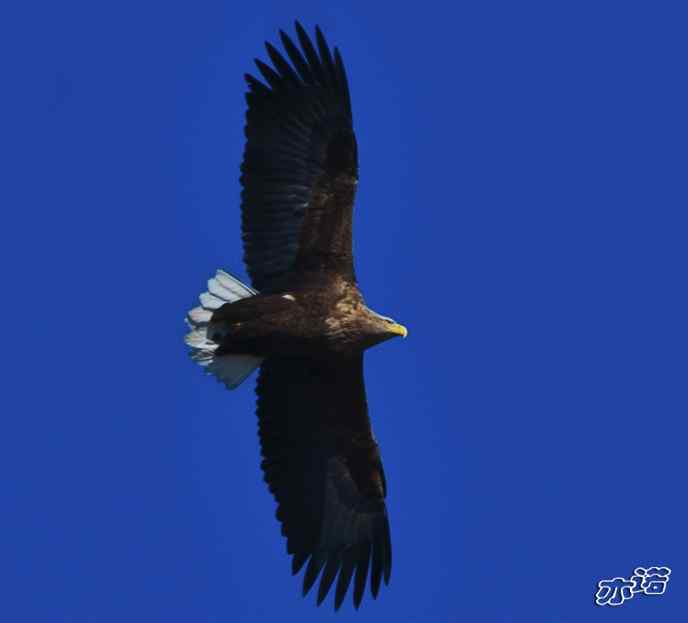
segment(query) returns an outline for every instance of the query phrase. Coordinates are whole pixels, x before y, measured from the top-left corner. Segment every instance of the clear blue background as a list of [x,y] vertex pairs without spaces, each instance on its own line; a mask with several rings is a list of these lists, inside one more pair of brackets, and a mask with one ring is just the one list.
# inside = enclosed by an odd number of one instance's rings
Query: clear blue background
[[[391,585],[355,614],[348,599],[337,620],[420,622],[544,622],[619,621],[677,623],[688,620],[685,482],[688,351],[686,286],[687,252],[686,14],[677,2],[236,3],[216,0],[182,4],[158,1],[25,3],[3,17],[3,225],[1,232],[3,310],[2,477],[0,620],[53,623],[321,621],[333,618],[331,599],[320,609],[300,597],[300,579],[292,579],[273,504],[260,476],[252,379],[232,394],[201,374],[185,354],[183,316],[219,265],[244,276],[239,232],[238,171],[243,145],[243,78],[265,41],[300,18],[310,31],[316,22],[342,51],[349,71],[362,177],[356,209],[355,242],[360,282],[371,306],[409,326],[410,337],[383,345],[366,358],[370,410],[387,469],[395,561]],[[675,570],[664,597],[636,597],[617,609],[594,607],[595,583],[655,563]]]

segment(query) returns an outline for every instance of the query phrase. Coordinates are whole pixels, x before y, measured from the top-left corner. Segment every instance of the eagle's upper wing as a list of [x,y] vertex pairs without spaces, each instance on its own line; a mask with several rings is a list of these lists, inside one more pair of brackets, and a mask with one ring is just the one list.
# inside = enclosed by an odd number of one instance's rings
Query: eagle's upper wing
[[354,280],[351,237],[352,210],[357,178],[357,147],[353,129],[348,84],[342,60],[337,48],[331,53],[320,30],[316,28],[316,48],[298,22],[296,28],[301,50],[280,30],[280,35],[291,64],[268,42],[266,47],[274,69],[256,59],[256,64],[268,86],[249,75],[244,76],[250,88],[246,96],[248,107],[245,131],[247,139],[242,166],[242,236],[244,243],[244,258],[254,286],[259,290],[277,290],[291,278],[310,269],[330,268]]
[[262,365],[257,387],[259,427],[265,479],[278,503],[277,515],[287,540],[287,550],[293,557],[293,573],[297,572],[308,560],[304,581],[304,594],[312,587],[322,570],[318,594],[318,605],[324,599],[338,574],[334,607],[339,609],[354,574],[354,606],[359,607],[370,568],[370,592],[376,597],[382,577],[388,583],[391,570],[391,546],[388,517],[385,504],[386,484],[378,447],[373,437],[368,416],[363,376],[363,354],[348,359],[316,361],[311,358],[271,358]]

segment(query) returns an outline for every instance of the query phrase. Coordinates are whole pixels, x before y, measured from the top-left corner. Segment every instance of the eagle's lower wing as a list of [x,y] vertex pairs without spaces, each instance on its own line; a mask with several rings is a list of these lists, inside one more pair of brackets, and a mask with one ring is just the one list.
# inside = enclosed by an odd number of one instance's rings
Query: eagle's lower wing
[[308,270],[333,269],[350,279],[354,280],[351,237],[352,211],[357,178],[357,148],[353,130],[348,84],[343,64],[337,48],[331,53],[320,31],[316,28],[316,47],[297,21],[296,28],[301,50],[281,31],[281,38],[291,64],[270,44],[265,44],[274,69],[256,59],[256,63],[267,85],[246,74],[249,91],[246,96],[248,106],[245,131],[247,139],[242,166],[242,235],[244,243],[244,258],[254,287],[262,291],[276,291],[299,279],[301,273]]
[[278,504],[277,515],[287,540],[287,550],[293,557],[294,574],[308,561],[304,577],[304,595],[312,587],[322,570],[318,594],[318,604],[324,599],[338,574],[335,596],[335,609],[339,608],[354,575],[354,604],[357,608],[362,598],[369,569],[371,594],[376,597],[382,577],[388,583],[391,570],[391,543],[385,502],[386,484],[378,447],[373,437],[368,416],[363,377],[363,355],[358,355],[350,359],[321,361],[302,358],[271,358],[262,365],[257,387],[259,427],[265,479]]

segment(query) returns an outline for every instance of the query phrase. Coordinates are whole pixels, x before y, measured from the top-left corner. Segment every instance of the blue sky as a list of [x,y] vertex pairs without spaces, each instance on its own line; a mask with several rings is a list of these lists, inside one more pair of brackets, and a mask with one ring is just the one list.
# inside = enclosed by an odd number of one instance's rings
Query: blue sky
[[[24,4],[4,21],[2,43],[6,74],[2,250],[5,324],[2,461],[2,621],[52,623],[321,621],[325,620],[517,623],[608,621],[687,621],[685,503],[687,386],[686,211],[686,16],[679,3],[600,2],[234,3],[213,0],[195,3],[158,2]],[[361,172],[354,233],[358,278],[371,307],[408,325],[410,336],[375,348],[365,359],[369,406],[387,473],[394,556],[392,582],[355,614],[348,599],[339,614],[300,597],[300,579],[292,578],[270,495],[261,481],[252,379],[233,394],[200,373],[185,354],[183,317],[217,266],[245,276],[239,237],[238,172],[243,144],[243,75],[280,27],[291,31],[296,17],[310,30],[317,23],[342,51],[350,79]],[[592,605],[597,581],[656,564],[675,570],[665,596],[638,596],[615,610]]]

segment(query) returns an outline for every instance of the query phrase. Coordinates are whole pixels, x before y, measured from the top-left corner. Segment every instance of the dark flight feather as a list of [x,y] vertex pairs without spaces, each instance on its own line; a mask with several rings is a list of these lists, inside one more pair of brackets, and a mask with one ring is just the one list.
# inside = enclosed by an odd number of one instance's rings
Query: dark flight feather
[[312,71],[307,62],[299,50],[288,36],[280,29],[279,33],[282,43],[292,63],[298,72],[303,82],[307,84],[314,84],[314,80]]
[[327,82],[329,86],[336,86],[336,81],[334,67],[331,54],[328,46],[320,28],[316,26],[316,40],[319,52],[327,77]]
[[323,572],[318,592],[317,601],[317,605],[320,605],[325,598],[333,583],[339,570],[341,563],[341,558],[339,550],[330,554],[327,563]]
[[269,42],[265,42],[265,46],[269,56],[274,66],[277,70],[285,83],[291,83],[295,86],[300,86],[300,79],[289,64],[277,50]]
[[310,39],[303,28],[297,20],[295,25],[299,42],[309,65],[316,79],[315,83],[321,86],[327,86],[327,82],[325,76],[321,61],[316,52]]
[[[265,79],[273,89],[279,89],[282,85],[283,82],[281,76],[270,67],[259,59],[255,59],[254,62]],[[270,91],[266,89],[262,94],[264,96]]]
[[335,597],[335,611],[340,608],[350,584],[351,578],[355,569],[356,557],[355,548],[351,547],[344,552],[342,565],[337,583]]

